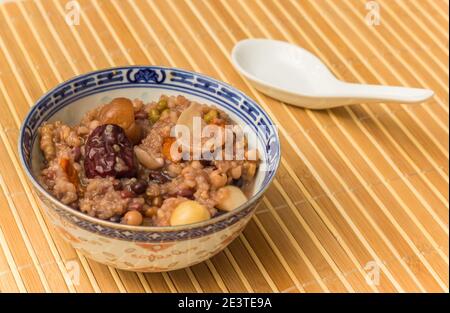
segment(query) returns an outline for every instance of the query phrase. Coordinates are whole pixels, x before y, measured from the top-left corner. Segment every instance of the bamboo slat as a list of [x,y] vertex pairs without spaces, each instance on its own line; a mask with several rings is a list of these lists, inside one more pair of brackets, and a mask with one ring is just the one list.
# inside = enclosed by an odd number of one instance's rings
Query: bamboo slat
[[[381,11],[380,25],[366,24],[365,0],[77,0],[81,7],[80,24],[71,26],[65,22],[66,0],[29,0],[0,4],[0,292],[431,292],[449,292],[449,198],[448,41],[448,2],[443,0],[377,0]],[[282,160],[278,174],[245,231],[226,249],[206,262],[174,272],[145,274],[121,271],[89,260],[73,249],[58,236],[37,201],[31,186],[20,166],[16,146],[20,124],[30,107],[47,90],[72,76],[95,69],[129,64],[154,64],[178,67],[201,72],[234,85],[256,100],[271,116],[278,125],[282,148]],[[355,105],[317,112],[289,106],[257,92],[231,65],[230,52],[236,41],[260,37],[284,40],[306,48],[321,58],[340,79],[354,82],[413,86],[434,89],[435,97],[425,103],[410,105],[384,103]],[[380,269],[379,281],[371,284],[368,278],[375,263]],[[74,263],[80,271],[76,282],[71,274]]]

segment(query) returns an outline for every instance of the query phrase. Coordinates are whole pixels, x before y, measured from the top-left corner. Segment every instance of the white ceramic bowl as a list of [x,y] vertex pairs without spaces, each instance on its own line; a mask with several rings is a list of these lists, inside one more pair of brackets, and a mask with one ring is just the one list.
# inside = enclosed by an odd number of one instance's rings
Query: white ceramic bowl
[[[256,205],[275,175],[280,159],[280,148],[278,135],[271,119],[253,100],[231,86],[204,75],[179,69],[151,66],[132,66],[100,70],[76,77],[59,85],[40,98],[27,115],[21,129],[19,141],[19,150],[22,164],[52,222],[60,234],[75,248],[87,257],[102,263],[121,269],[146,272],[156,272],[173,270],[193,265],[209,258],[222,250],[239,235],[254,213]],[[230,115],[233,120],[242,125],[249,125],[257,139],[257,146],[263,163],[257,175],[253,194],[247,203],[232,211],[200,223],[171,227],[130,226],[111,222],[92,217],[61,203],[42,187],[37,178],[43,161],[38,142],[38,127],[45,121],[60,120],[70,125],[77,124],[86,111],[116,97],[140,98],[145,101],[156,100],[161,94],[174,95],[183,95],[189,99],[219,107]]]

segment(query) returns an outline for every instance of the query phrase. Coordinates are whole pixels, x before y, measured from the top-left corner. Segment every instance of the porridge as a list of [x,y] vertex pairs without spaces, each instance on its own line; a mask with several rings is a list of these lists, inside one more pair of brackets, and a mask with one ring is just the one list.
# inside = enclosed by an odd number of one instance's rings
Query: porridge
[[[236,124],[224,112],[216,108],[191,101],[182,96],[163,96],[157,101],[146,103],[138,99],[116,98],[87,112],[76,126],[70,126],[58,121],[46,123],[39,128],[41,150],[45,160],[39,179],[46,189],[64,204],[96,218],[131,225],[164,226],[175,226],[203,221],[238,207],[246,202],[259,167],[257,149],[249,149],[248,139],[244,135],[240,141],[235,134],[227,136],[227,128]],[[173,131],[175,127],[181,125],[193,133],[187,142],[178,140]],[[205,130],[210,128],[215,131],[206,136],[195,136],[195,130]],[[223,148],[231,141],[231,153]],[[201,143],[194,147],[195,138]],[[242,158],[237,152],[239,147],[242,151]],[[195,124],[195,117],[200,121]]]

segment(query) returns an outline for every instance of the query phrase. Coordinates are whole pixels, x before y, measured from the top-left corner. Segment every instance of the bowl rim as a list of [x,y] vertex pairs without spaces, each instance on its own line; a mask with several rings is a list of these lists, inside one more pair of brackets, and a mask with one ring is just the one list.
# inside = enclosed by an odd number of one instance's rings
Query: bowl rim
[[281,158],[281,146],[278,131],[275,129],[276,146],[278,153],[272,175],[266,184],[261,187],[248,201],[237,208],[233,210],[207,220],[190,224],[174,226],[136,226],[117,223],[91,216],[67,205],[62,203],[41,185],[26,164],[22,146],[26,124],[25,123],[41,101],[57,89],[82,77],[106,71],[112,71],[120,69],[155,68],[167,70],[175,70],[193,74],[225,86],[242,96],[248,99],[264,113],[272,125],[276,125],[268,113],[255,101],[237,88],[227,83],[201,73],[181,68],[156,65],[141,65],[137,64],[124,66],[108,67],[76,75],[54,86],[37,99],[24,118],[19,130],[18,147],[19,157],[21,165],[32,184],[38,191],[59,208],[84,220],[110,228],[133,231],[148,232],[175,232],[202,228],[206,226],[211,225],[229,218],[248,208],[260,199],[271,184],[278,170]]

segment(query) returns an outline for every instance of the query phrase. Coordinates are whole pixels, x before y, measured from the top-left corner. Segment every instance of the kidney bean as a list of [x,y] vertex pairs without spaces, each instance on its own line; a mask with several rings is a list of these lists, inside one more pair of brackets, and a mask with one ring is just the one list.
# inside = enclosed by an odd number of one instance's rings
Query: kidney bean
[[177,196],[184,197],[190,199],[194,199],[194,190],[189,188],[185,188],[185,189],[178,190],[176,193]]
[[154,170],[150,170],[152,171],[149,171],[149,179],[154,182],[160,184],[166,183],[170,181],[171,179],[171,177],[167,174],[163,172]]
[[147,182],[146,182],[142,180],[138,180],[132,184],[131,185],[130,187],[133,192],[138,195],[143,193],[145,192],[148,185]]
[[143,204],[138,202],[132,202],[132,203],[128,205],[128,210],[135,210],[139,211],[142,210],[143,206]]
[[135,196],[134,192],[130,190],[126,189],[122,189],[124,190],[121,190],[120,194],[122,198],[131,198]]

